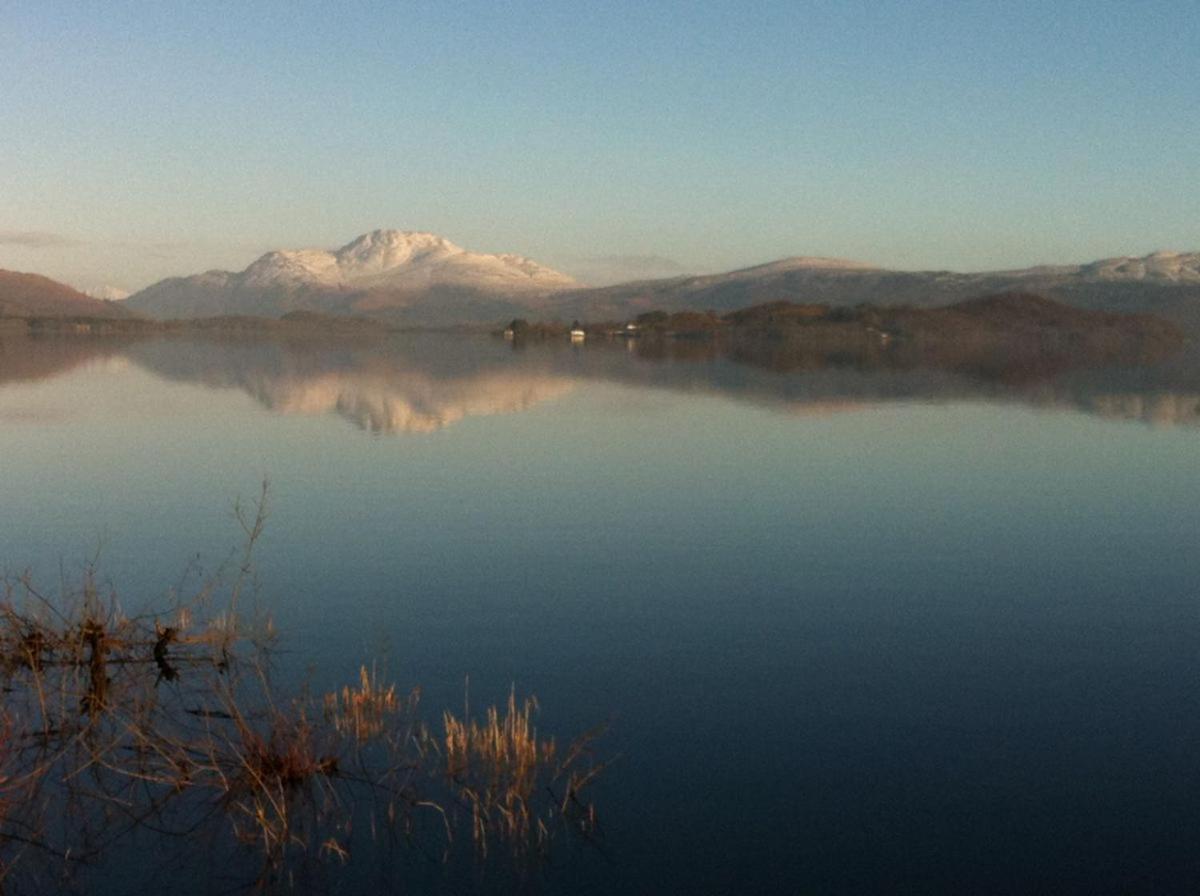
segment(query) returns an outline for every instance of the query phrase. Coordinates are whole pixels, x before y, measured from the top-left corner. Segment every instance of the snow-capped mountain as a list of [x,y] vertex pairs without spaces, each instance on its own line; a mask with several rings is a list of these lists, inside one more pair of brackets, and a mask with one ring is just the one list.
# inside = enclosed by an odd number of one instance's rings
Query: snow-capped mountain
[[275,251],[262,256],[239,275],[239,284],[258,287],[289,283],[340,288],[421,288],[434,283],[449,283],[508,291],[543,291],[567,288],[574,285],[573,279],[521,256],[512,254],[495,255],[470,252],[436,234],[390,230],[378,230],[361,236],[336,251],[314,249]]
[[1097,261],[1083,267],[1081,272],[1087,277],[1104,280],[1128,280],[1175,283],[1200,283],[1200,253],[1183,253],[1168,251],[1160,251],[1140,258],[1125,256]]
[[166,279],[129,298],[129,307],[159,317],[190,317],[226,314],[280,314],[299,309],[339,313],[369,313],[415,323],[493,322],[513,310],[520,314],[537,308],[540,297],[577,286],[571,278],[520,255],[473,253],[436,234],[410,231],[378,230],[362,235],[337,250],[307,249],[267,252],[241,272],[211,271],[190,277]]
[[1145,256],[1118,256],[1075,265],[1044,265],[1021,269],[986,272],[975,276],[984,277],[1004,277],[1028,279],[1067,277],[1085,281],[1133,281],[1170,284],[1200,283],[1200,253],[1185,253],[1170,251],[1158,251]]

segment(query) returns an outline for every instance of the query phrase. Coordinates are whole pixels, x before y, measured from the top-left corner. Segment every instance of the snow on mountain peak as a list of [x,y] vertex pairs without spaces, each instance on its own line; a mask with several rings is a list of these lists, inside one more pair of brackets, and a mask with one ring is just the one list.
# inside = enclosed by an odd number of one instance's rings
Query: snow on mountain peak
[[337,250],[335,255],[339,269],[347,279],[378,274],[417,261],[465,253],[462,248],[435,234],[424,232],[389,230],[376,230],[359,237]]
[[1183,253],[1165,250],[1160,250],[1142,257],[1124,256],[1102,260],[1083,266],[1083,272],[1088,277],[1105,280],[1145,280],[1187,283],[1200,282],[1200,253]]
[[316,286],[339,289],[424,287],[436,283],[512,291],[563,289],[575,285],[571,278],[522,256],[513,254],[494,255],[470,252],[439,235],[427,232],[380,229],[364,234],[333,251],[321,249],[279,250],[263,255],[238,276],[241,285],[258,288],[278,286]]
[[266,287],[280,284],[295,285],[309,283],[336,284],[338,280],[336,261],[328,251],[316,249],[282,250],[265,253],[238,276],[243,286]]
[[122,301],[132,295],[129,291],[115,286],[107,285],[103,287],[87,290],[85,294],[91,297],[107,301]]

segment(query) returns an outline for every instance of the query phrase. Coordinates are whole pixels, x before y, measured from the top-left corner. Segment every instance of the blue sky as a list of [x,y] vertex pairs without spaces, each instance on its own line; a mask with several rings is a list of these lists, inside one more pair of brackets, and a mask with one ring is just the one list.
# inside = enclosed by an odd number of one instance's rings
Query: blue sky
[[0,2],[0,267],[39,271],[88,288],[108,283],[135,289],[163,276],[245,264],[270,247],[339,245],[376,226],[431,230],[481,251],[516,251],[585,277],[726,269],[795,254],[829,254],[906,268],[982,269],[1200,247],[1200,6],[1193,0],[1130,3],[1035,2],[587,3],[135,3]]

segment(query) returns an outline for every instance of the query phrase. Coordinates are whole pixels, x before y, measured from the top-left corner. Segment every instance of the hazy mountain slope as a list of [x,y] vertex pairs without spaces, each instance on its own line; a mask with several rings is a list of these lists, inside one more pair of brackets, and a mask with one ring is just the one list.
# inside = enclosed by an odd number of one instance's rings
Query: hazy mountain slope
[[1141,258],[1121,257],[1087,264],[980,273],[890,271],[856,263],[818,259],[792,259],[718,275],[638,282],[597,289],[579,290],[557,297],[558,316],[593,320],[623,319],[654,308],[667,311],[710,310],[722,313],[752,305],[781,300],[842,306],[862,304],[936,307],[991,293],[1018,291],[1039,293],[1071,304],[1099,310],[1153,312],[1192,324],[1200,324],[1200,253],[1187,254],[1162,252]]
[[124,308],[105,301],[88,296],[64,284],[36,274],[0,270],[0,317],[89,317],[118,318],[131,316]]
[[297,309],[332,313],[365,313],[411,323],[438,324],[494,321],[511,312],[540,311],[544,297],[576,285],[570,277],[521,256],[510,254],[494,255],[470,252],[439,236],[430,233],[378,230],[361,236],[337,250],[309,249],[276,251],[265,254],[241,272],[211,271],[198,275],[161,281],[127,299],[128,307],[159,317],[193,317],[223,314],[258,314],[274,316]]

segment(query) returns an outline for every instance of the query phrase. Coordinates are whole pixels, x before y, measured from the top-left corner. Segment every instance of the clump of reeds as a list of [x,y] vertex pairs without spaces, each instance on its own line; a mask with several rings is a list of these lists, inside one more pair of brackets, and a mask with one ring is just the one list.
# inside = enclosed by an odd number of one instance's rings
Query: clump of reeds
[[259,841],[268,859],[279,859],[290,844],[302,848],[307,845],[297,830],[296,810],[320,805],[332,778],[338,775],[339,759],[332,745],[321,746],[319,733],[301,706],[294,713],[272,712],[263,730],[237,718],[237,737],[224,742],[213,741],[206,757],[211,775],[207,784],[222,795],[236,833],[242,840]]
[[[561,760],[554,738],[540,739],[533,720],[539,705],[533,696],[519,702],[513,689],[502,712],[498,707],[488,707],[481,722],[445,711],[443,740],[444,772],[461,804],[469,810],[472,837],[477,848],[486,856],[490,839],[495,836],[517,851],[545,848],[552,834],[552,825],[559,819],[570,821],[582,832],[595,830],[595,808],[579,800],[582,790],[598,774],[599,766],[583,768],[590,741],[599,732],[592,732],[572,744]],[[556,788],[562,793],[555,798]]]
[[351,735],[356,741],[364,741],[380,735],[384,730],[388,717],[399,711],[400,705],[395,684],[385,685],[380,683],[378,674],[364,665],[360,669],[360,680],[357,689],[346,686],[342,690],[329,693],[323,698],[325,717],[339,733]]
[[504,715],[495,707],[489,707],[482,723],[472,719],[458,719],[450,710],[444,713],[444,751],[447,775],[470,810],[472,836],[478,848],[486,855],[490,833],[494,833],[511,843],[524,847],[531,840],[540,843],[549,832],[532,804],[540,771],[553,761],[556,751],[554,739],[539,740],[533,722],[536,700],[530,697],[518,706],[514,692],[510,692]]
[[518,856],[543,851],[562,821],[585,834],[595,830],[594,812],[580,795],[602,766],[591,764],[590,734],[560,754],[553,738],[539,738],[534,722],[538,702],[510,693],[506,707],[487,709],[482,721],[445,713],[443,737],[434,738],[418,718],[418,690],[404,696],[373,667],[361,666],[358,683],[316,698],[282,696],[270,676],[270,623],[248,620],[239,610],[241,591],[251,575],[250,551],[263,529],[265,492],[253,519],[241,519],[249,543],[229,586],[216,579],[201,582],[195,594],[161,613],[128,614],[112,588],[102,588],[89,566],[79,587],[51,595],[38,591],[28,575],[6,581],[0,597],[0,885],[24,849],[64,863],[95,860],[130,831],[153,830],[159,836],[193,838],[202,818],[213,836],[255,846],[268,866],[279,869],[295,855],[346,862],[356,818],[366,818],[373,836],[386,826],[410,837],[416,812],[433,812],[446,845],[458,839],[460,817],[465,814],[477,852],[486,855],[493,840],[503,842]]

